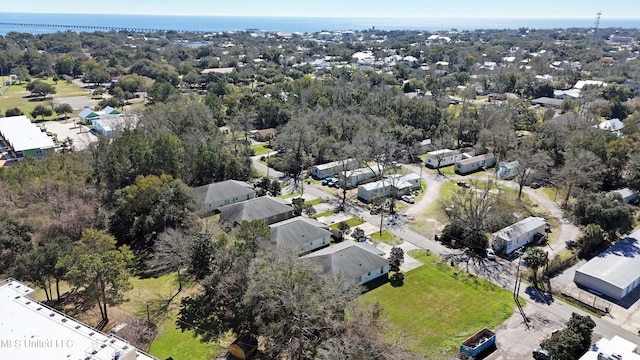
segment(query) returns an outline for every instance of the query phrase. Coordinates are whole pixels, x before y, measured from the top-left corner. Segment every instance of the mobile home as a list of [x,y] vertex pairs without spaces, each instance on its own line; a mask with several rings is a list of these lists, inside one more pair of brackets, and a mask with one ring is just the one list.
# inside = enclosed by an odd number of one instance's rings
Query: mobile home
[[498,178],[506,180],[512,179],[517,176],[517,172],[519,164],[520,163],[516,160],[517,161],[505,162],[501,162],[498,166],[497,174]]
[[457,161],[467,158],[469,158],[475,155],[475,149],[459,149],[455,150],[447,149],[443,149],[437,150],[427,153],[427,157],[425,159],[425,164],[427,167],[435,169],[435,168],[447,166],[452,165]]
[[456,161],[455,164],[454,169],[457,174],[467,174],[482,169],[493,168],[496,164],[496,158],[494,154],[490,153]]
[[533,242],[541,237],[546,235],[547,230],[549,227],[545,219],[538,217],[528,217],[520,221],[498,231],[493,234],[493,249],[498,252],[501,252],[507,255],[511,254],[516,250],[528,244]]
[[350,158],[350,159],[343,160],[312,166],[312,176],[317,179],[323,179],[327,177],[333,176],[340,173],[341,171],[345,171],[357,169],[359,165],[358,161]]
[[342,171],[340,174],[340,183],[345,182],[347,188],[354,188],[364,182],[372,179],[380,175],[380,171],[377,169],[363,168],[359,168],[352,171]]

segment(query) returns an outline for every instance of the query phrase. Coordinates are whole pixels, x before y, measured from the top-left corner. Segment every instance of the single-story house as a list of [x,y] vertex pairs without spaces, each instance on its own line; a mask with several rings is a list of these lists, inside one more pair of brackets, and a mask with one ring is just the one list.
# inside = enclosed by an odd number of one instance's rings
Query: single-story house
[[112,107],[108,106],[98,111],[94,111],[87,107],[84,108],[78,115],[82,123],[87,124],[91,124],[92,120],[96,119],[100,119],[102,117],[106,115],[121,115],[121,112]]
[[356,159],[348,158],[350,159],[341,160],[318,165],[314,165],[312,168],[312,176],[317,179],[323,179],[327,177],[333,176],[343,171],[353,170],[359,168],[359,163]]
[[534,105],[539,105],[544,107],[548,107],[559,108],[561,107],[564,101],[564,99],[556,98],[542,97],[534,99],[530,102]]
[[603,130],[612,132],[618,136],[621,136],[621,131],[623,127],[624,129],[625,124],[617,118],[612,119],[603,121],[598,124],[593,126]]
[[629,81],[625,81],[623,85],[624,86],[637,92],[640,92],[640,81],[635,81],[627,80]]
[[366,168],[359,168],[352,171],[342,171],[339,176],[340,185],[342,186],[342,182],[345,182],[348,189],[353,188],[366,181],[374,178],[380,175],[380,170],[376,169]]
[[638,198],[638,193],[635,191],[627,187],[620,189],[609,192],[608,195],[612,196],[615,194],[619,194],[621,197],[623,203],[625,204],[629,204],[637,200]]
[[636,351],[638,345],[634,343],[616,335],[612,339],[602,338],[597,341],[595,345],[591,346],[585,354],[578,359],[580,360],[640,360],[640,355]]
[[200,74],[218,73],[219,74],[227,74],[231,73],[236,69],[233,67],[224,67],[220,68],[207,68],[200,71]]
[[322,267],[325,274],[336,277],[343,281],[343,287],[345,290],[354,285],[361,285],[383,276],[387,276],[389,269],[389,265],[388,260],[383,257],[384,252],[366,243],[360,243],[349,241],[345,241],[335,245],[319,250],[304,256],[303,259],[310,259],[318,262]]
[[391,175],[381,180],[365,184],[358,186],[358,198],[363,201],[368,202],[372,202],[376,200],[388,197],[393,195],[397,197],[408,193],[415,190],[420,189],[420,176],[412,173],[405,175]]
[[545,236],[549,226],[544,218],[537,217],[527,217],[527,218],[493,233],[493,249],[498,252],[501,252],[507,255],[511,254],[516,250]]
[[292,248],[299,256],[329,245],[331,241],[331,233],[328,227],[324,224],[316,220],[302,217],[296,217],[291,219],[283,221],[270,225],[271,240],[275,242],[276,246],[284,248]]
[[255,198],[255,190],[252,185],[245,182],[233,180],[227,180],[201,186],[194,189],[200,200],[202,201],[205,211],[209,214],[216,212],[220,207]]
[[475,154],[475,150],[470,148],[464,148],[455,150],[447,149],[443,149],[432,151],[428,153],[425,159],[425,164],[427,167],[435,169],[435,168],[447,166],[452,165],[457,161],[467,158],[473,157]]
[[274,128],[269,128],[265,129],[257,130],[251,133],[256,141],[260,141],[262,142],[271,140],[275,138],[277,134],[277,130]]
[[97,118],[92,118],[91,122],[94,131],[108,138],[113,138],[117,134],[128,129],[134,129],[138,123],[138,117],[135,115],[121,115],[103,115]]
[[16,160],[20,161],[29,158],[40,158],[53,153],[55,147],[54,140],[33,123],[24,115],[10,117],[0,118],[0,136],[10,148],[5,150]]
[[618,242],[577,269],[574,276],[574,282],[597,293],[603,294],[614,299],[619,300],[623,298],[635,289],[640,285],[640,245],[640,231],[636,231],[628,237]]
[[247,200],[233,204],[226,205],[219,208],[220,216],[220,222],[224,225],[229,225],[229,232],[232,227],[238,226],[244,221],[250,221],[259,220],[269,225],[295,217],[295,210],[282,199],[268,196],[264,196]]
[[489,153],[460,160],[455,162],[454,167],[454,171],[458,174],[466,174],[483,169],[492,168],[496,165],[496,158],[493,153]]
[[497,173],[498,178],[508,180],[508,179],[512,179],[517,176],[517,174],[519,163],[516,159],[515,161],[507,162],[502,162],[498,164],[498,168]]

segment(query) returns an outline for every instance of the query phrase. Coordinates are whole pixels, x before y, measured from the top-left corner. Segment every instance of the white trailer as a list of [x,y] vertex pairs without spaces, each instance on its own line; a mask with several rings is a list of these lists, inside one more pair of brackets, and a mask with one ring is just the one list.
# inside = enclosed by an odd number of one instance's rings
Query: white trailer
[[526,245],[543,236],[545,236],[549,226],[545,219],[538,217],[528,217],[494,233],[493,248],[496,252],[500,252],[509,255],[518,249]]
[[352,170],[358,168],[359,164],[357,160],[349,158],[349,159],[341,160],[313,166],[312,169],[312,176],[317,179],[323,179],[327,177],[333,176],[343,171]]
[[457,161],[467,158],[469,158],[475,155],[475,149],[459,149],[455,150],[447,149],[440,149],[427,153],[427,157],[425,159],[425,164],[427,167],[435,169],[435,168],[447,166],[452,165]]
[[463,159],[455,162],[454,171],[458,174],[466,174],[483,169],[491,168],[495,167],[496,163],[496,158],[493,153],[486,154],[475,156],[467,159]]

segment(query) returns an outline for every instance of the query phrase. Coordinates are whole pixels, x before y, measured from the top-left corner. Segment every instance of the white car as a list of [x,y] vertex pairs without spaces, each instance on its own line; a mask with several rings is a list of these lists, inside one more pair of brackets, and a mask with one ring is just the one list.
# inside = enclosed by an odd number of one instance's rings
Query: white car
[[495,260],[496,259],[496,255],[495,253],[492,249],[488,248],[487,247],[486,252],[487,259],[491,260]]
[[406,202],[410,204],[414,204],[415,202],[415,198],[413,196],[409,195],[405,195],[401,196],[401,199]]

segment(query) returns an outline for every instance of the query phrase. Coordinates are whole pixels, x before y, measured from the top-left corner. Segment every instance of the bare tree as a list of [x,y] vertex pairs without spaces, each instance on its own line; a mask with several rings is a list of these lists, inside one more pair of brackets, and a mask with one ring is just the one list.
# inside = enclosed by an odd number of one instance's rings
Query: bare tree
[[519,163],[516,172],[516,176],[515,178],[519,186],[518,191],[518,199],[521,199],[522,192],[525,185],[529,184],[534,179],[541,180],[548,176],[548,173],[551,162],[550,158],[546,152],[539,151],[531,141],[527,142],[523,142],[518,150],[516,157]]
[[179,286],[178,293],[182,290],[182,275],[181,271],[188,266],[191,258],[191,251],[192,240],[183,232],[174,228],[170,228],[159,234],[155,243],[153,253],[148,261],[149,270],[153,273],[158,274],[165,274],[171,272],[177,272]]

